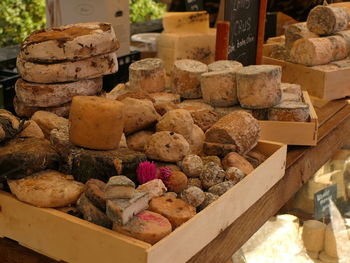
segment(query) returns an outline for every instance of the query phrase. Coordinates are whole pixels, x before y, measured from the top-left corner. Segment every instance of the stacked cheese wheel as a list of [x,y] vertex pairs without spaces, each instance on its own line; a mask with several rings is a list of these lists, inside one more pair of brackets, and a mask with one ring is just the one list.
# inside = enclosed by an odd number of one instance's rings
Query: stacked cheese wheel
[[118,68],[117,58],[115,51],[120,47],[111,24],[105,23],[78,23],[34,32],[25,39],[22,45],[20,53],[17,59],[17,68],[21,76],[16,85],[16,97],[14,101],[15,110],[19,116],[29,117],[35,112],[39,110],[44,110],[52,112],[62,116],[68,115],[70,103],[73,97],[79,95],[94,95],[100,92],[102,88],[102,76],[116,72]]

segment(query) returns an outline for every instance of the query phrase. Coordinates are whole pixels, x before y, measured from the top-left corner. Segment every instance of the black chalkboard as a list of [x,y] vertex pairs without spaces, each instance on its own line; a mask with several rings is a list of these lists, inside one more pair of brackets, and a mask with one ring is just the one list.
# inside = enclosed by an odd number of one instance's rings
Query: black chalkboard
[[185,0],[186,10],[187,11],[202,11],[203,9],[203,0]]
[[224,14],[225,21],[229,21],[231,23],[230,27],[230,31],[229,52],[228,56],[230,60],[236,60],[240,62],[244,65],[249,65],[256,64],[257,49],[258,43],[259,21],[260,8],[260,4],[261,0],[226,0],[225,3],[225,16]]
[[336,201],[337,193],[337,185],[335,184],[325,188],[314,194],[315,215],[314,216],[315,219],[320,219],[330,214],[329,209],[330,204],[329,200]]

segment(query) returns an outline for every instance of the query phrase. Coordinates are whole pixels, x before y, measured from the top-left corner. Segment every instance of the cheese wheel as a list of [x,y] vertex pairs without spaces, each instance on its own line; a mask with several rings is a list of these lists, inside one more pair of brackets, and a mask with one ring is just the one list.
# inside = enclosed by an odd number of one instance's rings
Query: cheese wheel
[[201,90],[204,101],[209,104],[215,107],[225,107],[234,105],[238,103],[236,81],[236,73],[232,70],[227,70],[223,71],[217,71],[205,73],[201,75]]
[[310,31],[320,35],[330,35],[335,33],[346,29],[348,25],[349,21],[349,15],[347,11],[343,7],[332,6],[318,5],[311,10],[308,16],[307,21],[307,26]]
[[333,257],[327,254],[326,251],[324,251],[320,253],[319,258],[320,259],[322,263],[338,263],[339,261],[339,259],[335,257]]
[[53,107],[32,107],[28,106],[21,101],[15,95],[13,103],[16,114],[21,117],[25,117],[29,118],[38,111],[45,111],[50,112],[62,117],[67,117],[69,114],[71,103],[65,103],[65,104]]
[[289,58],[289,52],[286,48],[284,44],[274,44],[273,46],[272,44],[269,50],[269,54],[268,56],[275,59],[282,60],[288,60]]
[[44,84],[27,82],[21,79],[18,79],[15,85],[16,95],[21,102],[30,107],[50,107],[59,106],[66,103],[70,102],[74,96],[82,95],[94,95],[102,90],[102,77],[88,80],[82,80],[75,82],[62,83],[50,84]]
[[51,170],[45,170],[19,180],[7,180],[12,193],[20,200],[38,207],[64,207],[76,202],[84,190],[84,184],[74,181],[73,176],[64,174]]
[[274,121],[288,121],[301,122],[305,122],[308,120],[310,113],[309,109],[309,105],[307,103],[295,101],[285,101],[269,109],[268,115],[268,119]]
[[173,91],[181,96],[181,98],[185,98],[192,99],[201,98],[202,96],[200,85],[200,78],[202,74],[208,71],[208,66],[201,62],[195,60],[185,59],[175,61],[173,69],[171,76],[171,83]]
[[131,98],[126,98],[121,101],[124,106],[124,117],[125,115],[124,130],[125,134],[128,135],[134,132],[147,128],[153,124],[159,119],[159,115],[156,111],[152,102],[148,100],[142,100]]
[[250,151],[257,143],[259,138],[260,128],[258,121],[250,114],[246,112],[242,111],[236,111],[229,114],[222,118],[206,131],[205,136],[205,142],[212,143],[217,143],[231,145],[235,146],[235,150],[240,154],[244,154]]
[[92,96],[77,96],[73,98],[69,119],[70,123],[69,136],[70,141],[74,144],[80,146],[92,149],[101,150],[110,150],[118,147],[124,127],[124,105],[120,102],[104,98]]
[[113,230],[125,235],[144,241],[153,245],[166,236],[171,233],[172,227],[168,219],[159,214],[147,210],[139,213],[133,217],[133,219],[123,226],[115,223],[113,226]]
[[305,248],[309,251],[315,252],[319,252],[323,250],[324,246],[325,235],[326,225],[323,223],[319,221],[315,220],[309,220],[304,222],[302,236]]
[[158,197],[152,199],[149,205],[149,210],[162,215],[169,220],[171,224],[173,229],[175,229],[190,219],[195,216],[196,212],[195,208],[184,201],[183,200],[168,196],[164,196],[162,197]]
[[337,36],[330,36],[326,38],[331,41],[332,47],[332,60],[341,60],[346,58],[347,57],[348,57],[350,49],[350,46],[346,39],[339,35],[335,35]]
[[180,103],[180,95],[172,93],[161,92],[159,93],[151,93],[150,95],[154,100],[154,104],[167,103]]
[[156,125],[156,130],[159,131],[170,131],[175,132],[182,135],[183,136],[189,141],[191,137],[193,128],[194,122],[191,115],[187,110],[181,109],[175,109],[177,110],[172,110],[164,114],[160,119]]
[[162,132],[157,132],[152,135],[145,146],[145,152],[148,158],[161,161],[168,162],[175,162],[180,161],[189,153],[190,149],[189,145],[185,138],[180,134],[174,132],[164,131],[160,131]]
[[300,39],[296,41],[293,45],[291,49],[290,55],[290,59],[292,62],[302,64],[308,66],[314,66],[318,65],[327,64],[333,59],[333,46],[331,40],[328,38],[310,38],[308,39]]
[[282,69],[280,66],[266,65],[260,65],[256,66],[248,66],[243,68],[237,72],[237,90],[238,98],[240,105],[244,108],[255,109],[262,109],[272,107],[276,105],[280,102],[281,98],[281,94],[280,85],[281,81]]
[[82,60],[74,61],[64,61],[60,63],[48,64],[41,64],[27,61],[20,56],[17,57],[17,68],[22,78],[23,79],[30,82],[45,83],[67,82],[94,78],[117,72],[118,67],[117,57],[115,51],[107,54],[90,57]]
[[346,30],[338,32],[337,31],[336,35],[342,36],[346,41],[349,46],[350,46],[350,30]]
[[306,22],[302,22],[304,23],[297,23],[289,25],[288,26],[285,31],[285,47],[289,52],[295,41],[296,41],[303,38],[312,38],[319,37],[319,35],[312,32],[307,28]]
[[115,51],[119,48],[119,43],[115,35],[114,29],[110,23],[91,22],[89,23],[79,23],[35,31],[24,40],[21,49],[21,56],[26,60],[46,62],[51,62],[67,60],[74,60],[86,58]]
[[218,60],[208,65],[208,71],[224,71],[229,70],[236,71],[243,67],[243,66],[240,62],[232,60]]
[[146,58],[148,59],[143,59],[139,61],[133,62],[129,67],[129,79],[130,85],[132,89],[141,89],[150,92],[160,92],[164,91],[166,82],[165,77],[166,75],[164,65],[161,59],[154,58]]

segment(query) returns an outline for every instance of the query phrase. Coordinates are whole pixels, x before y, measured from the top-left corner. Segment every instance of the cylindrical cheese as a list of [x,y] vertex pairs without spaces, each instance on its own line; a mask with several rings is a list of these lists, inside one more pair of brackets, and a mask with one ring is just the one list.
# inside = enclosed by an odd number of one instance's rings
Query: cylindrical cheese
[[118,66],[117,56],[115,52],[91,57],[75,61],[67,61],[59,63],[49,64],[42,64],[30,62],[25,60],[20,56],[17,57],[17,68],[22,78],[23,79],[30,82],[45,83],[67,82],[71,81],[75,81],[83,79],[90,79],[117,72]]
[[69,119],[70,123],[69,138],[73,144],[92,149],[101,150],[110,150],[118,147],[123,132],[124,124],[124,106],[121,102],[104,98],[92,96],[77,96],[73,98]]
[[296,41],[293,45],[291,49],[290,55],[290,59],[292,62],[302,64],[308,66],[314,66],[318,65],[327,64],[332,61],[333,57],[333,46],[331,40],[328,38],[311,38],[307,39],[300,39]]
[[215,107],[224,107],[231,106],[238,103],[237,95],[236,80],[236,73],[231,70],[227,70],[223,71],[218,71],[210,72],[202,74],[201,79],[201,89],[203,98],[205,102]]
[[347,28],[349,21],[349,16],[347,12],[344,8],[340,7],[332,6],[318,5],[310,11],[307,21],[307,26],[310,31],[320,35],[330,35]]
[[337,36],[330,36],[326,38],[331,41],[332,45],[332,61],[335,61],[345,59],[349,54],[350,49],[350,45],[345,38],[339,35],[335,35]]
[[212,71],[218,71],[231,70],[236,71],[242,68],[243,66],[240,62],[232,60],[218,60],[208,65],[208,68],[209,72]]
[[175,61],[171,78],[171,83],[173,91],[179,94],[183,98],[193,99],[197,98],[201,98],[202,96],[200,85],[200,78],[202,74],[208,71],[208,66],[201,62],[193,60],[188,59],[179,60]]
[[305,122],[308,120],[309,116],[309,105],[303,102],[293,101],[285,101],[269,109],[268,114],[268,119],[274,121],[288,121],[301,122]]
[[323,250],[324,246],[325,234],[326,225],[319,221],[315,220],[309,220],[304,222],[302,236],[305,248],[309,251],[315,252],[319,252]]
[[237,89],[238,99],[242,108],[258,109],[262,109],[272,107],[280,103],[281,97],[281,91],[280,87],[281,81],[282,69],[280,66],[266,65],[260,65],[256,66],[251,66],[245,67],[241,69],[237,72]]
[[148,58],[132,63],[129,68],[129,77],[130,87],[133,89],[141,89],[150,92],[160,92],[164,91],[166,82],[165,78],[166,76],[164,65],[163,61],[161,59],[153,58]]
[[102,77],[86,80],[82,80],[75,82],[62,83],[50,84],[44,84],[27,82],[21,79],[18,79],[15,86],[16,94],[20,101],[21,101],[28,106],[33,107],[51,107],[56,106],[56,107],[71,101],[74,96],[94,95],[102,90]]
[[305,22],[302,23],[298,23],[289,25],[286,29],[285,32],[285,46],[288,51],[290,51],[291,47],[292,47],[293,43],[299,39],[304,38],[314,38],[320,36],[310,31],[309,30]]

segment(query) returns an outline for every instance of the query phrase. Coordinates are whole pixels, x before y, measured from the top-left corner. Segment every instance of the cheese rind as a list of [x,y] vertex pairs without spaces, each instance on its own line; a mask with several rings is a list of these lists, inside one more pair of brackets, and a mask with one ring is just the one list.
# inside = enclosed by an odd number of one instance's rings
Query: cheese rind
[[21,79],[18,79],[15,85],[16,95],[21,102],[30,107],[56,107],[66,103],[70,102],[74,96],[82,95],[94,95],[102,90],[102,77],[99,78],[92,79],[86,80],[82,80],[75,82],[64,83],[48,84],[44,84],[27,82]]
[[105,196],[106,200],[115,199],[125,199],[132,198],[134,194],[135,190],[135,184],[130,179],[125,176],[112,176],[107,183],[105,189]]
[[201,75],[209,70],[205,64],[195,60],[185,59],[175,61],[171,77],[171,85],[173,90],[177,93],[183,98],[194,99],[202,97],[202,94],[200,84]]
[[308,16],[307,21],[307,26],[310,31],[320,35],[330,35],[347,28],[349,21],[349,15],[347,11],[343,7],[332,6],[318,5],[311,10]]
[[218,60],[208,65],[208,68],[209,72],[212,71],[224,71],[229,70],[236,71],[244,66],[240,63],[240,62],[232,60]]
[[163,62],[161,59],[153,58],[147,58],[139,61],[133,62],[129,67],[129,80],[131,89],[141,89],[148,92],[160,92],[164,91],[166,82],[165,77],[166,75]]
[[69,136],[70,141],[74,144],[80,146],[92,149],[101,150],[109,150],[117,148],[119,145],[124,126],[124,106],[121,102],[100,97],[90,96],[77,96],[73,98],[69,119],[70,123]]
[[281,97],[280,83],[281,83],[282,68],[280,66],[266,65],[259,65],[257,66],[248,66],[243,68],[237,72],[237,93],[240,104],[243,108],[256,109],[262,109],[272,107],[280,103]]
[[169,33],[192,33],[190,32],[207,33],[209,30],[209,14],[205,11],[199,11],[197,12],[168,12],[164,14],[163,19],[163,24],[164,32]]
[[227,70],[223,71],[217,71],[205,73],[201,75],[201,89],[204,101],[209,104],[215,107],[225,107],[234,105],[238,103],[236,81],[236,73],[232,70]]
[[312,38],[319,37],[319,35],[309,31],[305,22],[301,23],[298,23],[289,25],[286,29],[285,32],[285,47],[289,52],[294,42],[302,38]]
[[268,119],[274,121],[288,121],[301,122],[305,122],[308,120],[310,113],[309,106],[307,103],[296,101],[285,101],[268,110]]

